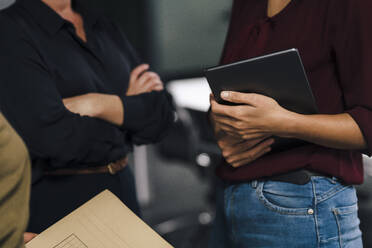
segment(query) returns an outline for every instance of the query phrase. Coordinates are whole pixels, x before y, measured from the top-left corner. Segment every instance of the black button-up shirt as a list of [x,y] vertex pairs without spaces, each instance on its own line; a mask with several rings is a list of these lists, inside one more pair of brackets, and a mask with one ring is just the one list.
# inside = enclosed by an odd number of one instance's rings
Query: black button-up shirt
[[[0,109],[26,142],[32,156],[34,167],[46,167],[50,169],[61,167],[76,167],[101,166],[124,157],[132,148],[132,144],[142,144],[156,142],[161,138],[173,121],[173,110],[169,96],[166,92],[153,92],[136,96],[127,97],[126,94],[131,70],[140,63],[139,59],[123,33],[112,23],[106,19],[87,11],[74,1],[73,6],[83,17],[87,40],[87,44],[77,36],[73,25],[64,19],[40,0],[19,0],[15,5],[0,13]],[[119,127],[102,120],[72,113],[65,108],[61,99],[93,92],[119,95],[124,105],[125,119],[123,127]]]

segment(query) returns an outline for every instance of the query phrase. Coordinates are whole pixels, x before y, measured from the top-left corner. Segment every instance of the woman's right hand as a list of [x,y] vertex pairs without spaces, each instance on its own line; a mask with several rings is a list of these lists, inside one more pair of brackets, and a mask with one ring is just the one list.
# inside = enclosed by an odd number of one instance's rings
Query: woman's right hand
[[237,168],[250,163],[256,160],[261,157],[265,154],[271,151],[271,146],[274,142],[273,138],[270,138],[266,136],[253,139],[247,140],[242,139],[234,135],[232,135],[220,130],[216,134],[217,142],[227,163],[229,163],[232,167]]
[[271,146],[274,141],[272,138],[257,138],[255,139],[242,141],[233,136],[227,134],[225,137],[218,140],[218,144],[222,151],[222,154],[225,159],[232,167],[237,168],[250,163],[256,160],[271,151]]
[[[220,117],[212,112],[210,114],[210,119],[213,125],[215,135],[218,144],[227,163],[229,163],[232,167],[237,168],[250,163],[256,160],[261,157],[265,154],[271,151],[271,146],[274,142],[274,139],[266,135],[263,135],[247,140],[240,137],[234,133],[227,132],[220,127],[221,124],[216,120]],[[214,100],[214,98],[211,94],[211,100]]]
[[148,64],[142,64],[137,67],[131,72],[129,86],[127,92],[127,96],[137,95],[154,91],[162,91],[164,88],[163,83],[157,73],[149,71],[146,71],[150,68]]

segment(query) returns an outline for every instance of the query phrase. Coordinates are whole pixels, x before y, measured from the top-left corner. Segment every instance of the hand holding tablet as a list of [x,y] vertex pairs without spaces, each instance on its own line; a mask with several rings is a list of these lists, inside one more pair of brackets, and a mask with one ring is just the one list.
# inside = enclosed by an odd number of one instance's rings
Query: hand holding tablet
[[[284,111],[290,111],[303,114],[314,114],[318,113],[314,98],[310,88],[297,48],[288,50],[255,58],[227,65],[207,69],[205,73],[208,81],[216,100],[219,104],[236,105],[250,105],[255,101],[259,101],[264,105],[255,109],[255,115],[261,114],[260,121],[272,122],[274,119],[270,117],[270,109],[280,108]],[[271,149],[276,152],[302,145],[306,142],[298,140],[275,137],[275,142]],[[237,121],[230,113],[226,113],[231,119],[225,117],[226,125],[235,125]],[[221,91],[232,92],[228,101],[221,98]],[[254,132],[250,130],[249,135],[241,133],[246,139],[253,138]],[[254,94],[241,94],[233,92],[252,93]],[[263,135],[258,130],[256,135]],[[231,101],[231,96],[236,99]],[[256,98],[250,100],[244,98]],[[270,103],[273,106],[265,106]],[[250,117],[254,120],[254,115]]]

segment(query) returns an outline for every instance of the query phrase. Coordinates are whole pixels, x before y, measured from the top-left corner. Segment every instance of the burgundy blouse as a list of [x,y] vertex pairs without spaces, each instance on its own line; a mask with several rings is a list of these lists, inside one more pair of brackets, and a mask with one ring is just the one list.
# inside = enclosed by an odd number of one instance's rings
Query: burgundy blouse
[[229,181],[244,181],[262,178],[303,168],[339,178],[350,184],[359,184],[363,182],[363,168],[361,152],[371,155],[372,147],[372,15],[372,0],[293,0],[278,14],[271,18],[267,18],[267,0],[234,0],[231,23],[222,58],[222,65],[253,57],[291,48],[297,48],[302,58],[318,108],[321,114],[328,114],[349,113],[360,127],[368,144],[368,149],[364,151],[341,150],[310,144],[279,153],[266,155],[252,163],[236,169],[225,163],[217,169],[217,174],[223,179]]

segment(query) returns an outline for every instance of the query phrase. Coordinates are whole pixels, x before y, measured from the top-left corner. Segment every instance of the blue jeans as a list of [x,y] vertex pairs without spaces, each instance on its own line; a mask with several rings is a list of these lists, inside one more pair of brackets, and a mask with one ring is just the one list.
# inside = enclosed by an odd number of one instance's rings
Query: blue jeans
[[254,181],[247,183],[228,185],[224,191],[224,207],[217,209],[217,216],[209,247],[217,248],[222,247],[231,248],[235,247],[244,248],[248,247],[259,248],[292,248],[296,247],[303,248],[363,248],[357,210],[357,199],[354,187],[345,185],[336,179],[314,176],[308,184],[302,185],[272,181]]

